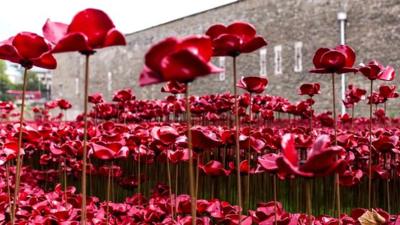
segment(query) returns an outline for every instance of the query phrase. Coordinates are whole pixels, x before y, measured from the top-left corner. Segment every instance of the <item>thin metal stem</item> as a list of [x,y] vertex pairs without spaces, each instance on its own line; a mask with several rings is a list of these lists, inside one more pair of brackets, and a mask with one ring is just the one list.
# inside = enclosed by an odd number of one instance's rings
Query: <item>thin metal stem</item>
[[89,55],[84,55],[86,56],[85,61],[85,71],[84,92],[84,110],[83,114],[84,118],[84,126],[83,147],[83,153],[82,158],[83,156],[82,173],[82,196],[81,215],[81,223],[82,225],[86,225],[86,178],[87,156],[87,144],[88,136],[87,138],[88,122],[87,114],[88,108],[88,99],[89,77]]
[[23,78],[23,86],[21,103],[21,107],[19,125],[18,147],[17,151],[16,160],[16,177],[14,195],[14,199],[12,207],[11,224],[15,224],[15,218],[16,210],[18,202],[18,196],[20,183],[21,171],[22,166],[23,162],[21,158],[21,152],[22,144],[23,124],[24,118],[25,100],[25,96],[26,92],[28,75],[27,73],[28,69],[25,68]]
[[167,151],[167,157],[166,161],[167,167],[167,174],[169,190],[170,202],[170,208],[173,222],[174,220],[175,222],[174,209],[175,201],[173,199],[172,185],[171,174],[170,164],[168,156],[169,153]]
[[111,165],[109,169],[107,184],[106,202],[106,224],[108,225],[109,223],[109,206],[111,185],[111,175],[113,168],[113,162],[111,162]]
[[277,213],[278,215],[277,208],[277,176],[275,173],[273,176],[273,189],[274,211],[274,224],[276,225],[278,224],[277,219]]
[[311,181],[312,180],[308,179],[306,181],[306,205],[308,221],[308,225],[312,225],[312,210],[311,193]]
[[373,84],[373,80],[371,80],[370,83],[370,111],[369,120],[370,118],[369,125],[369,150],[368,169],[368,208],[371,209],[371,205],[372,187],[372,109],[372,98]]
[[[334,139],[335,147],[337,144],[337,125],[336,106],[336,100],[335,81],[335,75],[336,74],[332,73],[332,101],[333,109],[334,129]],[[340,216],[341,214],[341,205],[340,188],[339,179],[339,175],[336,171],[335,176],[336,196],[336,202],[338,213],[338,217],[339,225],[341,224]]]
[[237,81],[236,58],[237,57],[233,57],[233,80],[234,100],[234,108],[235,128],[235,146],[236,162],[237,170],[236,168],[237,174],[237,195],[239,210],[239,225],[241,225],[242,207],[242,196],[241,179],[239,165],[240,167],[240,155],[239,136],[239,132],[240,128],[239,125],[238,104],[238,99],[236,83]]
[[188,167],[190,188],[191,202],[191,207],[192,225],[196,225],[196,214],[197,202],[195,192],[194,176],[193,169],[193,150],[192,143],[191,122],[191,114],[189,96],[189,90],[190,86],[188,85],[187,84],[186,94],[185,92],[186,107],[187,123],[188,141],[189,159],[189,163]]

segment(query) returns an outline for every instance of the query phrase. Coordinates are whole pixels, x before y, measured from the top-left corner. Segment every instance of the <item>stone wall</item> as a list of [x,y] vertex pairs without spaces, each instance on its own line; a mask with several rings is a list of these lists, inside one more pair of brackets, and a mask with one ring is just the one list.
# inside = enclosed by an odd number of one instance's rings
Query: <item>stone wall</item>
[[[255,25],[257,32],[268,40],[267,53],[267,73],[269,84],[266,93],[274,95],[282,95],[293,101],[301,99],[297,94],[297,89],[300,83],[321,81],[322,93],[316,98],[319,111],[330,109],[331,93],[331,75],[314,75],[307,72],[312,66],[312,57],[318,47],[333,47],[339,43],[339,25],[337,19],[337,13],[342,7],[337,0],[243,0],[147,29],[127,35],[128,45],[123,47],[113,47],[100,50],[91,58],[90,67],[90,93],[97,92],[102,92],[109,101],[114,90],[128,87],[133,89],[138,98],[159,98],[164,96],[160,91],[160,85],[143,88],[138,87],[138,77],[143,65],[143,57],[148,48],[154,43],[168,36],[181,36],[204,33],[209,26],[215,23],[221,23],[228,24],[236,20],[247,21]],[[357,54],[357,64],[374,58],[385,64],[397,66],[400,61],[398,56],[400,51],[397,46],[400,42],[400,5],[398,0],[352,0],[347,2],[347,11],[348,23],[346,28],[347,36],[347,43],[355,49]],[[75,113],[82,109],[84,58],[77,53],[70,53],[57,55],[59,65],[53,76],[53,98],[62,97],[67,98],[73,102]],[[222,92],[231,90],[232,75],[230,58],[226,58],[226,79],[221,82],[218,75],[213,75],[196,80],[192,85],[191,92],[197,95]],[[241,55],[238,60],[238,76],[255,75],[260,74],[259,51],[249,54]],[[282,46],[282,59],[283,73],[279,75],[274,74],[274,48],[277,44]],[[294,72],[295,55],[294,47],[296,42],[302,42],[302,72]],[[347,74],[348,80],[365,88],[369,87],[368,82],[359,75]],[[390,106],[393,114],[398,104],[396,100]],[[340,79],[337,75],[337,92],[340,92]],[[365,106],[360,105],[358,112],[367,111]],[[108,84],[110,73],[113,83]],[[214,59],[217,66],[220,60]],[[394,83],[398,83],[397,77]]]

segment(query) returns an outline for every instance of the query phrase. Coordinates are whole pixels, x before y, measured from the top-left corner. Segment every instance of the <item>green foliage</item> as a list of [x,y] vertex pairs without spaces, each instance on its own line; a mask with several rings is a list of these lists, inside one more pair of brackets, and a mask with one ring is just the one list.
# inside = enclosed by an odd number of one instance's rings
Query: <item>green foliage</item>
[[[12,100],[11,95],[10,97],[7,93],[8,90],[22,90],[23,86],[21,82],[21,84],[14,84],[10,81],[9,77],[6,73],[6,71],[7,67],[5,62],[1,60],[0,61],[0,99],[1,101],[5,101]],[[27,90],[30,91],[37,91],[41,89],[40,82],[38,77],[36,73],[31,71],[28,71],[28,77]]]
[[6,65],[4,61],[0,60],[0,100],[2,101],[6,101],[10,100],[10,96],[9,96],[6,94],[7,90],[12,89],[14,85],[13,85],[8,76],[6,73]]
[[[38,78],[36,73],[31,71],[28,71],[27,75],[28,77],[27,90],[30,91],[38,91],[40,87],[40,82]],[[14,88],[16,90],[22,90],[23,86],[22,82],[21,84],[16,84]]]

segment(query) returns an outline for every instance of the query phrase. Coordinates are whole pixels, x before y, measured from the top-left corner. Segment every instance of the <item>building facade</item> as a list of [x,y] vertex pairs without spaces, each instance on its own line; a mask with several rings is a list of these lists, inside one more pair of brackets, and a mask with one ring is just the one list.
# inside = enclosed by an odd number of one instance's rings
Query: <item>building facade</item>
[[[238,76],[256,75],[265,76],[269,79],[269,84],[265,92],[272,95],[281,95],[293,101],[299,100],[303,97],[297,95],[297,90],[300,84],[308,82],[321,82],[321,94],[315,98],[317,102],[315,107],[320,111],[330,109],[331,93],[331,76],[310,74],[308,70],[312,68],[312,58],[315,51],[320,47],[333,47],[340,43],[339,21],[337,17],[338,13],[343,11],[347,12],[346,37],[346,43],[355,49],[357,56],[356,63],[366,62],[372,59],[376,59],[385,65],[390,64],[396,68],[400,63],[400,49],[396,47],[400,42],[400,0],[351,0],[345,1],[329,0],[242,0],[236,2],[130,34],[127,35],[127,46],[101,49],[90,60],[90,93],[101,92],[109,101],[115,90],[123,88],[132,88],[138,98],[163,98],[165,94],[160,93],[160,85],[142,88],[138,86],[138,78],[143,66],[144,55],[150,46],[168,36],[183,36],[193,34],[203,34],[210,25],[217,23],[228,24],[237,20],[250,22],[255,25],[258,33],[268,40],[268,46],[254,53],[241,55],[238,59]],[[77,53],[66,53],[57,55],[58,67],[54,72],[52,87],[53,98],[62,97],[72,101],[75,112],[79,112],[82,108],[84,65],[84,58]],[[213,59],[215,64],[227,69],[223,73],[198,79],[192,84],[191,93],[197,95],[226,92],[231,90],[232,74],[231,68],[232,62],[231,57]],[[346,74],[347,82],[355,84],[364,88],[368,88],[368,83],[360,74]],[[394,113],[398,104],[397,100],[389,103],[389,108]],[[340,93],[340,76],[337,76],[336,82],[337,92]],[[361,104],[357,111],[361,112],[368,107]],[[393,84],[399,83],[397,77]]]

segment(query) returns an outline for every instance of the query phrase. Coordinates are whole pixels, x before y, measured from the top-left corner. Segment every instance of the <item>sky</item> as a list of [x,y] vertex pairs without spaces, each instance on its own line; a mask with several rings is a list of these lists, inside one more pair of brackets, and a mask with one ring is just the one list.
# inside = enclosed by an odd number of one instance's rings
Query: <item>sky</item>
[[79,11],[89,7],[101,9],[109,15],[118,29],[125,33],[129,33],[140,30],[163,23],[202,11],[232,2],[237,0],[9,0],[1,2],[2,10],[0,14],[0,40],[3,40],[21,31],[29,31],[42,34],[41,28],[48,17],[53,21],[69,23],[74,15]]

